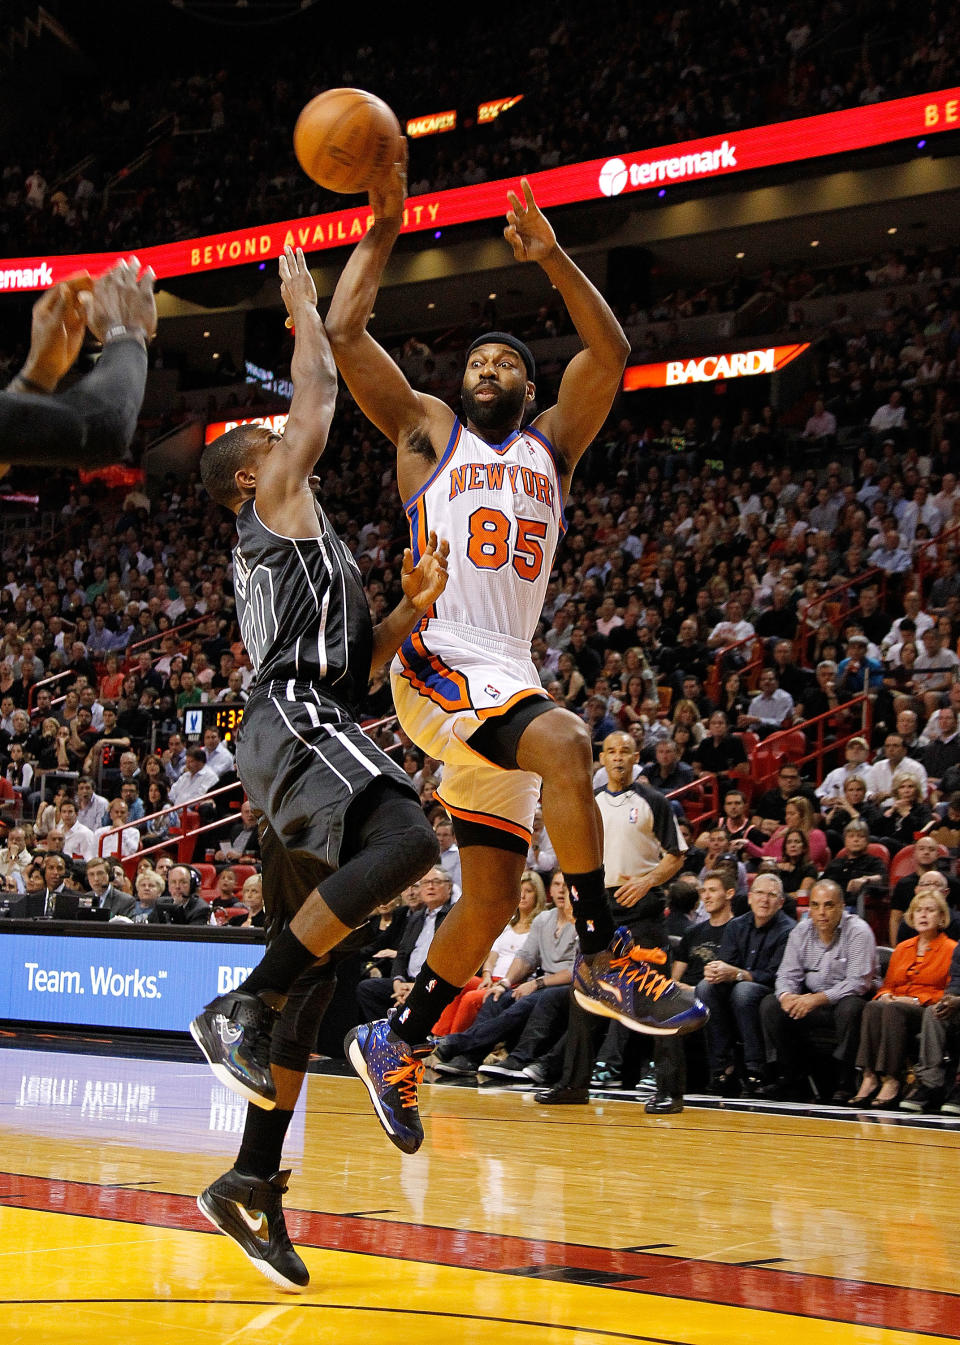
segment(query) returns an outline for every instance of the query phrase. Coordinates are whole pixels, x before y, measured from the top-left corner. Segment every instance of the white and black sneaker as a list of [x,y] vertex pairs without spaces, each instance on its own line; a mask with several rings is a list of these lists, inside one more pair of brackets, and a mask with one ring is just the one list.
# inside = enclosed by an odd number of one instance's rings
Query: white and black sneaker
[[220,996],[210,1002],[190,1024],[190,1033],[218,1079],[246,1100],[263,1109],[270,1110],[276,1106],[276,1090],[270,1067],[270,1044],[275,1023],[286,998],[274,992],[249,993],[237,990]]
[[529,1078],[522,1063],[512,1055],[508,1055],[501,1060],[483,1064],[478,1068],[477,1073],[484,1076],[495,1077],[501,1077],[522,1082],[529,1082]]
[[241,1174],[232,1169],[206,1188],[197,1199],[198,1208],[215,1227],[234,1240],[258,1271],[280,1288],[298,1292],[309,1284],[309,1271],[289,1240],[282,1208],[282,1196],[286,1191],[290,1171],[280,1171],[267,1180]]

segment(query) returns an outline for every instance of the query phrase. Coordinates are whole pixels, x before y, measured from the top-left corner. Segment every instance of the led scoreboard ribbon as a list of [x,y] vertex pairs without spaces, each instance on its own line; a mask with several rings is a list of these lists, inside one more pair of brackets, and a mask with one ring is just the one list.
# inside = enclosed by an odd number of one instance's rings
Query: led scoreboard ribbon
[[[687,183],[855,151],[910,138],[923,138],[960,127],[960,87],[851,109],[710,136],[691,141],[564,166],[528,175],[540,206],[549,207]],[[278,257],[287,243],[313,253],[359,241],[373,222],[367,202],[348,209],[138,249],[142,263],[151,265],[159,278],[192,274]],[[517,186],[515,177],[408,198],[401,232],[435,231],[463,223],[503,216],[507,189]],[[46,288],[80,269],[100,273],[124,253],[110,252],[0,259],[0,292],[23,292]]]

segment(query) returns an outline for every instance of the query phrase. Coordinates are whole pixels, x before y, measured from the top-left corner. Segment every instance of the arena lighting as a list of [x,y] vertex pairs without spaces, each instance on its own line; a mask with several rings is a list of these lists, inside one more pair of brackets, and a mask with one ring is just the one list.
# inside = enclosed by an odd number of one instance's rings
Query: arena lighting
[[282,434],[288,419],[288,413],[280,413],[274,415],[248,418],[240,418],[233,420],[208,423],[205,428],[204,444],[209,444],[226,432],[243,425],[253,425],[265,427],[277,434]]
[[[538,202],[544,208],[653,189],[664,191],[663,183],[704,181],[778,165],[843,154],[960,127],[960,89],[956,88],[803,118],[560,167],[528,175]],[[339,211],[138,249],[142,263],[151,265],[160,279],[277,259],[287,243],[310,253],[356,243],[371,226],[373,217],[366,202]],[[508,189],[516,189],[517,179],[512,177],[407,199],[401,232],[432,231],[438,239],[443,228],[468,222],[503,217]],[[49,287],[79,269],[101,272],[123,254],[115,252],[0,259],[0,292],[25,292]]]
[[623,375],[623,390],[627,392],[643,389],[682,386],[773,373],[783,368],[809,349],[810,342],[685,358],[674,361],[628,366]]
[[514,107],[523,99],[524,95],[520,94],[511,97],[492,100],[478,104],[477,121],[478,125],[488,124],[496,119],[503,113]]

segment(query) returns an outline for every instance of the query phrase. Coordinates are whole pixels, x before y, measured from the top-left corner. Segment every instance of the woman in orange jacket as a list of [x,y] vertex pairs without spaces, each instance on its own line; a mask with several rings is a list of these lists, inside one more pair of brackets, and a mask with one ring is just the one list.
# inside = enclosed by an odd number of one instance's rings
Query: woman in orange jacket
[[900,1094],[909,1045],[919,1028],[924,1007],[941,999],[948,981],[950,961],[956,944],[943,933],[950,920],[949,908],[942,893],[934,887],[918,887],[905,919],[917,932],[916,936],[901,943],[894,950],[882,986],[863,1012],[857,1064],[863,1071],[860,1088],[850,1105],[861,1105],[868,1102],[874,1107],[894,1107]]

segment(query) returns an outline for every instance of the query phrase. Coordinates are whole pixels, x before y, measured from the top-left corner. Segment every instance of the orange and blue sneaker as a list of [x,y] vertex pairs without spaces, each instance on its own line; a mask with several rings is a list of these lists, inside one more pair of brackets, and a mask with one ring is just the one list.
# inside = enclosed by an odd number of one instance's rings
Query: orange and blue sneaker
[[382,1019],[353,1028],[345,1037],[344,1044],[347,1059],[369,1092],[378,1119],[393,1143],[405,1153],[412,1154],[418,1150],[424,1137],[418,1109],[417,1087],[423,1079],[425,1058],[431,1051],[430,1043],[414,1047],[395,1034],[388,1020]]
[[587,957],[577,955],[573,975],[573,993],[578,1004],[588,1013],[617,1020],[633,1031],[653,1035],[684,1035],[703,1027],[709,1016],[709,1010],[695,994],[656,970],[642,955],[646,951],[637,948],[628,929],[622,925],[616,931],[609,947]]

